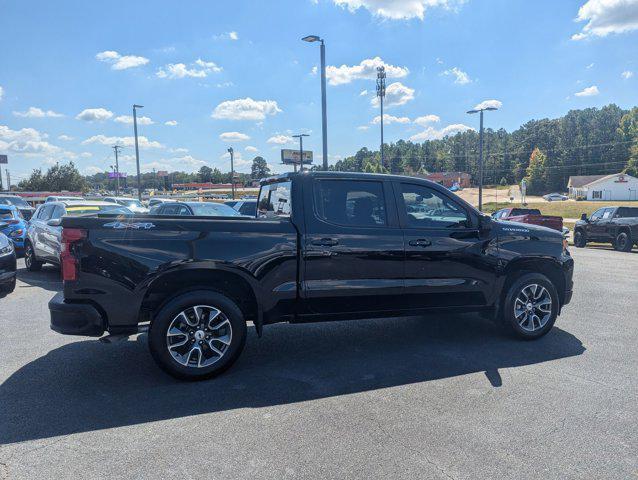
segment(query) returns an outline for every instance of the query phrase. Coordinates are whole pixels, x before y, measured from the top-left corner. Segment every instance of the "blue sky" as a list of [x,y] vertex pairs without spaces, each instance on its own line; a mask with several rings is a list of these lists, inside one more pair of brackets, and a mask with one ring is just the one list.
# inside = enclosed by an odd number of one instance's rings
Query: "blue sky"
[[329,163],[356,152],[361,147],[378,148],[379,129],[373,118],[379,113],[374,104],[374,68],[382,62],[388,71],[386,140],[436,138],[466,128],[477,128],[477,119],[464,112],[487,99],[503,103],[499,111],[486,116],[486,126],[513,130],[529,119],[560,116],[571,109],[616,103],[625,109],[638,104],[638,0],[464,0],[324,0],[220,1],[174,2],[2,1],[0,27],[3,37],[0,58],[0,153],[7,153],[13,183],[25,178],[33,168],[73,159],[84,174],[107,170],[114,160],[111,145],[117,142],[125,146],[121,170],[134,174],[133,128],[130,121],[132,103],[141,104],[142,170],[161,169],[197,170],[202,164],[229,170],[226,148],[232,145],[237,153],[238,171],[248,171],[254,155],[263,155],[275,171],[284,171],[279,162],[279,148],[294,148],[290,135],[301,132],[311,133],[303,145],[315,152],[316,162],[321,160],[320,77],[313,71],[319,64],[319,46],[299,41],[305,34],[319,34],[327,42]]

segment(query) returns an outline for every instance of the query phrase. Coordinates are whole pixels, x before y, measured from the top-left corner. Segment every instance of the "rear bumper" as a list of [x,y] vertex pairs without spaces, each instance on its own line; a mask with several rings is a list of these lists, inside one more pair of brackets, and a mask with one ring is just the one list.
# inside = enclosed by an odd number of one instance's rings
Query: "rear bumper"
[[64,299],[63,293],[59,291],[49,302],[49,306],[51,322],[50,325],[51,329],[61,334],[99,337],[105,332],[104,321],[98,310],[93,305],[86,303],[67,303]]

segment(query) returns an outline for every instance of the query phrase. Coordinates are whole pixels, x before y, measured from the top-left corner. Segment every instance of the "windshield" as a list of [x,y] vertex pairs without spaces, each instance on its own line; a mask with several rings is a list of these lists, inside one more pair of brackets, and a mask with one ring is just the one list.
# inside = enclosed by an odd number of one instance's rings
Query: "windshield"
[[142,208],[142,204],[138,200],[130,199],[124,199],[122,200],[117,200],[117,203],[126,207],[133,207]]
[[193,211],[195,216],[240,216],[240,214],[235,210],[233,208],[223,204],[211,203],[193,203],[189,205]]
[[268,184],[261,187],[258,203],[258,215],[269,218],[276,217],[290,217],[291,213],[291,180]]
[[8,204],[13,205],[24,208],[29,208],[30,206],[26,201],[19,197],[15,196],[3,196],[5,197],[0,197],[0,203]]

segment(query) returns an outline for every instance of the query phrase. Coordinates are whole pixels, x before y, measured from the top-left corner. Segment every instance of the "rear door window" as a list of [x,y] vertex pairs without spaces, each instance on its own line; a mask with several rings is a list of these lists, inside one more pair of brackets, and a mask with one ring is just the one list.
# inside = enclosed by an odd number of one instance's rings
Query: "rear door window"
[[371,227],[385,226],[387,224],[385,200],[382,183],[375,181],[322,180],[314,181],[315,214],[321,219],[331,223],[350,226]]

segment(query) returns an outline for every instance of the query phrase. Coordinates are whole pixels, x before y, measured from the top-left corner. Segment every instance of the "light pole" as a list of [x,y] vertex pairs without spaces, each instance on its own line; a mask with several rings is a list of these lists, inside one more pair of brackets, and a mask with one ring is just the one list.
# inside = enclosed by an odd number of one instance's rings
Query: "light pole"
[[114,149],[115,155],[115,168],[114,172],[116,179],[116,196],[119,196],[119,186],[120,188],[119,179],[119,167],[118,154],[122,147],[118,145],[114,145],[112,148]]
[[299,134],[297,135],[293,135],[293,138],[299,138],[300,146],[299,152],[300,154],[300,172],[303,172],[303,137],[306,137],[310,135],[306,134]]
[[478,207],[479,211],[482,211],[482,199],[483,177],[483,115],[484,111],[490,111],[497,110],[497,107],[488,106],[480,108],[480,104],[478,106],[471,110],[466,113],[471,114],[480,113],[480,121],[479,144],[479,196]]
[[138,196],[138,200],[141,201],[141,186],[140,169],[139,156],[138,137],[137,126],[136,109],[144,107],[140,105],[134,104],[133,107],[134,132],[135,142],[136,164],[137,170],[137,178]]
[[377,67],[377,75],[376,94],[380,101],[380,120],[381,142],[380,146],[381,160],[381,166],[385,168],[384,159],[384,133],[383,110],[383,105],[384,99],[386,92],[386,75],[384,66],[379,66],[381,67]]
[[303,37],[302,40],[310,43],[320,41],[321,78],[322,108],[322,144],[323,166],[324,171],[328,170],[327,124],[326,84],[325,48],[324,40],[318,36],[314,35],[308,35],[310,36]]
[[234,201],[235,197],[235,193],[234,176],[234,151],[232,147],[229,147],[227,151],[230,155],[231,165],[231,184],[232,198]]

